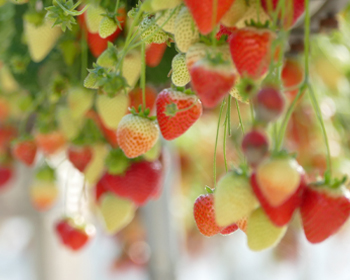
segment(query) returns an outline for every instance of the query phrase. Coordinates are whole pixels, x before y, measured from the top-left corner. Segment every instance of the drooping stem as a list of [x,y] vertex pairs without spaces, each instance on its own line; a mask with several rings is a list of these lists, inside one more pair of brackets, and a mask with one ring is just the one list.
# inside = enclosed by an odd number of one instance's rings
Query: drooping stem
[[[226,119],[225,117],[224,128],[224,132],[223,147],[223,151],[225,167],[226,172],[228,172],[227,158],[226,155],[226,146],[227,134],[227,130],[229,115],[229,110],[230,110],[229,106],[227,106]],[[230,97],[229,95],[228,100]]]
[[240,127],[243,135],[245,135],[245,132],[243,123],[240,110],[239,104],[236,98],[235,100],[236,106],[239,119]]
[[119,8],[120,0],[117,0],[115,8],[115,13],[117,13]]
[[146,53],[146,47],[144,41],[141,45],[141,73],[140,82],[140,86],[142,90],[142,94],[143,110],[144,112],[146,109],[146,95],[145,91],[146,79],[146,61],[145,57]]

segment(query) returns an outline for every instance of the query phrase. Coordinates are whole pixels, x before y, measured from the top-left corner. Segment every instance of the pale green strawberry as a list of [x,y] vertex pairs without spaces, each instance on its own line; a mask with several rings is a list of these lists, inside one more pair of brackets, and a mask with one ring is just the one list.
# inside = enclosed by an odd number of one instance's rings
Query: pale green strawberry
[[248,178],[245,176],[236,174],[235,172],[230,172],[225,175],[218,183],[214,195],[214,203],[215,215],[216,221],[219,226],[228,226],[236,222],[241,219],[250,215],[252,211],[258,207],[259,203],[250,185]]
[[[176,8],[170,9],[168,9],[162,12],[158,12],[156,15],[156,21],[157,25],[163,29],[166,32],[173,34],[175,33],[175,21],[177,16],[180,11],[180,10],[177,6]],[[168,21],[169,16],[170,18]]]
[[108,44],[108,48],[99,56],[96,62],[99,65],[106,68],[112,68],[116,66],[118,61],[118,52],[117,48],[113,44],[109,42]]
[[84,171],[85,177],[85,178],[90,184],[94,184],[99,180],[102,175],[104,171],[105,163],[105,159],[109,152],[107,146],[104,144],[97,144],[93,146],[93,156],[89,163]]
[[90,33],[98,33],[100,25],[100,21],[101,22],[103,18],[102,14],[106,13],[106,12],[102,7],[93,5],[90,5],[85,13],[85,17],[86,23],[87,28]]
[[61,36],[62,32],[61,27],[57,26],[52,27],[52,23],[49,19],[44,19],[41,25],[36,25],[24,19],[24,32],[28,47],[30,56],[33,61],[38,63],[44,59],[48,55],[55,45],[60,36]]
[[188,50],[190,46],[199,41],[199,33],[198,29],[195,24],[191,14],[187,7],[183,7],[180,11],[176,18],[175,23],[175,30],[174,37],[176,44],[176,45],[180,51],[186,53]]
[[247,236],[248,246],[251,250],[255,251],[259,251],[270,248],[278,244],[283,237],[287,230],[287,226],[281,227],[277,227],[272,223],[268,217],[264,212],[262,208],[257,208],[249,217],[247,223],[247,227],[246,232]]
[[62,132],[67,139],[73,140],[78,135],[83,122],[83,120],[82,119],[78,120],[76,118],[73,122],[73,118],[71,114],[71,110],[67,107],[61,107],[57,109],[56,115],[59,127]]
[[186,65],[186,55],[181,53],[179,53],[173,58],[172,63],[172,76],[171,74],[172,83],[177,86],[182,87],[184,86],[191,81],[191,79],[190,74]]
[[134,88],[140,76],[141,70],[141,55],[140,51],[135,50],[131,50],[125,57],[124,60],[122,70],[123,75],[127,82],[127,84],[131,87],[128,89],[130,89]]
[[9,69],[6,65],[0,65],[0,88],[4,91],[10,93],[15,91],[18,90],[19,87],[17,81],[14,79],[12,74]]
[[119,93],[114,97],[111,98],[106,95],[98,95],[96,101],[96,105],[97,111],[103,122],[106,127],[113,130],[116,130],[120,121],[124,116],[127,112],[129,105],[129,100],[128,96],[123,93]]
[[115,234],[129,224],[132,220],[136,211],[136,207],[132,201],[120,198],[115,195],[110,193],[105,193],[101,199],[101,203],[99,208],[102,219],[103,220],[106,232],[110,234]]
[[67,98],[67,102],[70,110],[70,113],[73,119],[79,119],[83,118],[86,112],[92,107],[94,94],[92,92],[85,89],[84,88],[74,87],[69,90]]
[[85,79],[84,80],[84,87],[91,89],[98,89],[98,75],[94,73],[89,73]]
[[139,25],[139,33],[141,34],[141,38],[146,44],[157,43],[155,44],[160,44],[165,42],[169,39],[168,38],[167,34],[157,25],[155,19],[153,18],[145,17]]
[[102,18],[102,19],[99,26],[99,34],[101,38],[106,38],[111,35],[117,30],[118,26],[116,21],[109,17],[106,16]]

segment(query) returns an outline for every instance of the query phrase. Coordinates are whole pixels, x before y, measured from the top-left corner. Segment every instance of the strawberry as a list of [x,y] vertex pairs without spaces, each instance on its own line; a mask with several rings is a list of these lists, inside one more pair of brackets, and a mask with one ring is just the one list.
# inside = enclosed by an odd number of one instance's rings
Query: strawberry
[[133,218],[135,213],[136,208],[132,201],[126,199],[122,199],[115,195],[111,193],[105,193],[101,198],[101,202],[99,208],[100,213],[103,221],[106,232],[110,234],[115,234],[129,224]]
[[259,203],[255,196],[253,191],[246,176],[245,175],[241,175],[236,172],[230,172],[225,175],[218,183],[216,190],[214,194],[214,198],[215,218],[218,225],[223,226],[227,226],[240,220],[245,217],[250,215],[251,212],[259,206]]
[[137,206],[142,206],[148,201],[156,196],[161,188],[162,178],[162,164],[158,161],[151,162],[145,161],[140,161],[136,162],[132,162],[130,166],[125,170],[124,174],[114,175],[106,172],[100,179],[98,184],[100,184],[110,191],[113,192],[120,197],[132,200]]
[[246,134],[243,139],[242,142],[242,149],[245,156],[249,164],[254,167],[256,166],[264,159],[268,152],[269,146],[267,137],[264,132],[254,129]]
[[175,30],[174,37],[176,44],[177,47],[181,52],[186,53],[190,46],[195,43],[199,41],[199,33],[197,28],[194,24],[193,19],[189,10],[185,7],[183,7],[180,11],[176,18],[174,30]]
[[226,227],[220,231],[220,234],[226,236],[231,234],[237,230],[238,230],[239,227],[235,224],[233,224],[231,225]]
[[62,149],[66,142],[66,140],[62,133],[62,132],[55,130],[57,131],[53,131],[46,133],[36,133],[35,138],[36,143],[39,149],[40,149],[46,154],[51,155],[56,153],[57,152],[61,149]]
[[159,65],[163,57],[165,51],[167,47],[167,45],[166,43],[156,44],[158,43],[153,43],[149,45],[148,46],[146,50],[146,62],[147,66],[151,67],[155,67]]
[[279,158],[271,158],[267,159],[258,166],[256,170],[256,180],[259,187],[263,195],[266,199],[269,202],[270,206],[277,207],[284,203],[296,192],[300,185],[301,179],[301,167],[295,159],[287,157],[281,157]]
[[142,5],[148,6],[151,12],[152,11],[156,11],[168,9],[174,8],[181,4],[182,2],[182,0],[148,0]]
[[157,25],[154,17],[150,18],[151,17],[145,17],[138,26],[141,39],[143,41],[147,44],[155,43],[160,44],[165,43],[168,39],[168,37],[166,33],[161,29],[159,29],[158,25]]
[[118,126],[117,133],[118,143],[120,147],[128,158],[134,158],[139,156],[145,153],[153,147],[157,140],[159,136],[159,131],[157,126],[155,122],[146,117],[141,116],[132,114],[128,114],[122,118]]
[[75,87],[77,88],[71,88],[68,93],[67,100],[68,106],[71,112],[71,114],[72,118],[77,119],[81,119],[91,107],[92,107],[94,94],[90,91],[83,88],[79,88]]
[[302,172],[301,180],[299,186],[295,192],[283,203],[279,206],[274,207],[270,205],[270,204],[262,193],[259,186],[257,182],[256,175],[254,172],[251,176],[251,185],[257,198],[258,198],[261,205],[266,214],[274,225],[281,227],[289,223],[296,209],[301,205],[303,194],[306,184],[305,180],[305,176]]
[[0,189],[4,188],[13,176],[13,170],[11,165],[0,164]]
[[266,123],[275,121],[283,112],[285,104],[285,102],[280,90],[273,86],[264,86],[258,93],[255,99],[255,104],[256,116],[257,120],[261,121]]
[[76,225],[72,219],[69,218],[65,218],[58,221],[55,226],[55,230],[61,242],[68,248],[74,251],[78,251],[84,247],[87,243],[91,237],[91,233],[90,233],[92,226],[86,226]]
[[130,89],[134,88],[134,87],[139,79],[141,71],[141,55],[140,51],[134,49],[134,50],[129,51],[126,55],[124,59],[122,70],[123,75],[127,82],[127,83],[130,87]]
[[[184,0],[185,3],[192,15],[200,32],[205,35],[210,33],[218,22],[219,22],[226,12],[228,11],[235,0],[215,0],[217,4],[216,14],[214,17],[213,4],[213,0],[204,0],[199,2],[194,0]],[[215,24],[213,27],[213,16],[215,19]]]
[[156,101],[157,113],[157,118],[160,130],[163,136],[167,140],[172,140],[180,136],[184,133],[198,120],[202,113],[202,106],[200,101],[196,97],[196,96],[185,93],[171,89],[163,89],[158,96]]
[[93,156],[91,147],[87,146],[70,146],[67,151],[67,155],[69,160],[73,165],[73,166],[81,172],[84,172],[85,169],[90,162]]
[[97,111],[104,125],[109,129],[116,130],[120,121],[128,111],[129,104],[129,100],[128,96],[123,93],[119,93],[114,97],[111,98],[106,95],[98,95],[96,101],[96,105]]
[[215,218],[214,202],[214,198],[212,193],[209,194],[202,195],[197,198],[194,204],[193,212],[195,221],[200,233],[208,237],[214,236],[219,233],[223,234],[223,235],[232,233],[234,231],[238,228],[234,225],[230,225],[227,227],[221,227],[216,223]]
[[[116,66],[118,62],[118,51],[117,47],[110,42],[108,42],[108,47],[98,58],[96,62],[99,66],[101,66],[105,68],[114,69]],[[95,74],[98,78],[98,74],[95,73]]]
[[249,7],[246,1],[244,0],[235,0],[231,6],[221,19],[220,21],[224,26],[229,27],[234,27],[238,21],[242,18],[247,11]]
[[102,19],[99,26],[99,30],[98,32],[101,38],[105,39],[106,38],[113,34],[117,29],[118,27],[117,22],[113,19],[107,16],[106,16],[102,18]]
[[177,86],[182,87],[184,86],[191,81],[191,79],[190,74],[186,65],[186,55],[181,53],[180,53],[175,56],[174,57],[172,61],[172,76],[171,74],[172,83]]
[[284,63],[281,75],[283,86],[285,89],[288,88],[294,88],[291,90],[286,91],[287,95],[292,98],[294,99],[294,97],[298,94],[299,90],[298,86],[303,82],[304,76],[304,70],[300,62],[296,59],[287,58]]
[[[175,32],[175,21],[177,16],[180,11],[180,9],[179,7],[175,7],[177,8],[168,9],[164,11],[160,12],[157,13],[155,17],[156,17],[156,22],[158,26],[162,27],[163,30],[168,33],[174,34]],[[170,17],[171,13],[173,15]],[[170,19],[167,18],[171,17],[170,18]],[[166,23],[164,22],[167,21]]]
[[62,33],[62,29],[58,26],[52,27],[52,23],[47,19],[42,19],[41,24],[37,25],[28,21],[25,17],[24,22],[24,31],[27,41],[30,56],[33,61],[37,63],[41,61],[48,55],[55,45],[57,41]]
[[233,61],[238,71],[241,76],[247,76],[253,79],[259,79],[265,75],[269,66],[271,58],[271,45],[276,35],[267,29],[259,29],[251,27],[234,30],[229,38],[230,50]]
[[[287,30],[288,29],[294,25],[295,23],[304,12],[305,10],[305,0],[283,0],[283,5],[285,9],[283,23],[284,21],[284,26]],[[261,0],[261,2],[262,6],[267,13],[271,16],[275,13],[279,3],[279,0]],[[283,17],[282,10],[279,13],[279,18]]]
[[236,73],[233,67],[229,62],[224,62],[221,57],[220,59],[207,57],[203,59],[196,62],[191,68],[190,72],[192,83],[193,88],[202,101],[204,107],[212,108],[218,105],[229,92],[229,91],[233,86],[235,82],[236,77]]
[[[138,113],[138,108],[140,104],[141,106],[143,102],[142,97],[142,89],[140,88],[135,88],[128,93],[130,101],[130,108],[134,108]],[[157,92],[156,91],[152,86],[148,85],[147,84],[145,90],[146,104],[146,108],[149,108],[151,112],[154,107],[157,96]]]
[[317,186],[315,185],[309,185],[305,190],[300,210],[304,230],[307,240],[312,243],[320,243],[337,232],[348,219],[350,214],[350,196],[349,191],[346,187],[342,185],[335,188],[332,188],[326,185]]
[[23,139],[25,140],[15,142],[12,148],[12,153],[13,157],[17,159],[28,166],[32,166],[34,162],[36,155],[37,150],[37,146],[34,140],[32,139]]
[[273,225],[262,209],[263,208],[258,208],[250,215],[247,221],[247,227],[246,232],[247,236],[248,246],[251,250],[255,251],[259,251],[267,249],[277,245],[284,235],[286,233],[287,227],[277,227]]
[[103,18],[103,15],[101,15],[106,13],[106,11],[102,7],[94,5],[90,5],[87,9],[85,13],[85,17],[87,29],[90,33],[94,33],[92,34],[98,33],[100,24]]
[[[270,17],[269,17],[261,6],[260,1],[262,0],[249,0],[249,3],[248,8],[245,13],[242,14],[242,18],[236,23],[236,28],[243,28],[247,26],[247,23],[249,23],[253,20],[255,22],[265,23],[268,21],[270,21]],[[235,6],[235,4],[238,0],[234,3]],[[243,1],[246,2],[245,0]]]

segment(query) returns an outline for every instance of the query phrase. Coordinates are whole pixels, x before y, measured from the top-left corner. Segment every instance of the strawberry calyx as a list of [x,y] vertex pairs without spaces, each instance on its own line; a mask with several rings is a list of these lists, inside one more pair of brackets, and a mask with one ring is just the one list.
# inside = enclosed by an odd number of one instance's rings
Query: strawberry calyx
[[345,184],[345,183],[348,179],[348,178],[347,174],[340,178],[332,178],[330,172],[328,171],[326,171],[324,175],[324,178],[315,182],[310,184],[311,186],[320,187],[326,187],[334,190],[338,189]]
[[236,87],[236,90],[237,88],[239,94],[244,102],[252,98],[257,92],[259,88],[259,86],[257,82],[252,79],[248,77],[242,77]]
[[36,173],[35,178],[40,181],[52,182],[55,181],[55,171],[50,166],[45,163],[45,165],[39,169]]
[[262,23],[262,22],[251,19],[250,21],[245,21],[245,25],[248,27],[253,27],[259,29],[268,29],[270,24],[270,21],[267,20],[265,23]]
[[206,185],[205,188],[206,192],[209,194],[213,194],[215,191],[215,189],[213,189]]
[[123,16],[119,11],[120,7],[119,9],[116,10],[118,11],[113,12],[109,12],[102,14],[101,15],[110,19],[114,21],[118,27],[119,29],[123,29],[122,28],[121,24],[125,21],[121,21],[117,18]]
[[152,121],[156,120],[156,116],[149,116],[150,112],[150,110],[151,109],[147,108],[143,110],[143,106],[139,104],[138,111],[133,107],[131,108],[129,108],[130,113],[134,115],[135,116],[137,116],[148,119]]
[[119,175],[124,174],[126,170],[127,170],[131,163],[130,159],[127,158],[121,149],[117,148],[119,149],[113,149],[111,150],[106,158],[105,163],[108,173],[114,175]]
[[297,155],[297,153],[291,153],[286,150],[282,149],[284,150],[277,151],[273,151],[271,154],[271,158],[278,159],[284,159],[289,158],[296,159]]

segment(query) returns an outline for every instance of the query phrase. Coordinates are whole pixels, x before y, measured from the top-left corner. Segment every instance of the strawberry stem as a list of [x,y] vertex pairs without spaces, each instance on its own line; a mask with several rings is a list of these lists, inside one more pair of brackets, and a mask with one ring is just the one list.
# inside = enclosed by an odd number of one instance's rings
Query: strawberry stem
[[226,154],[226,146],[227,132],[226,134],[227,130],[227,127],[229,115],[229,108],[230,110],[229,106],[227,106],[227,110],[225,119],[224,124],[224,131],[223,148],[224,159],[226,174],[228,171],[227,161]]
[[146,109],[146,95],[145,91],[146,83],[146,60],[145,62],[146,50],[145,44],[146,43],[142,42],[141,49],[141,73],[140,82],[140,86],[142,90],[142,97],[143,109],[144,113]]
[[215,28],[216,26],[217,12],[218,4],[218,0],[213,0],[212,11],[212,43],[214,48],[215,48],[217,43],[216,36]]
[[232,97],[230,94],[228,97],[228,135],[230,138],[231,134],[231,101]]
[[236,98],[235,100],[236,106],[239,119],[240,126],[243,136],[245,135],[245,132],[243,123],[240,110],[239,104]]

